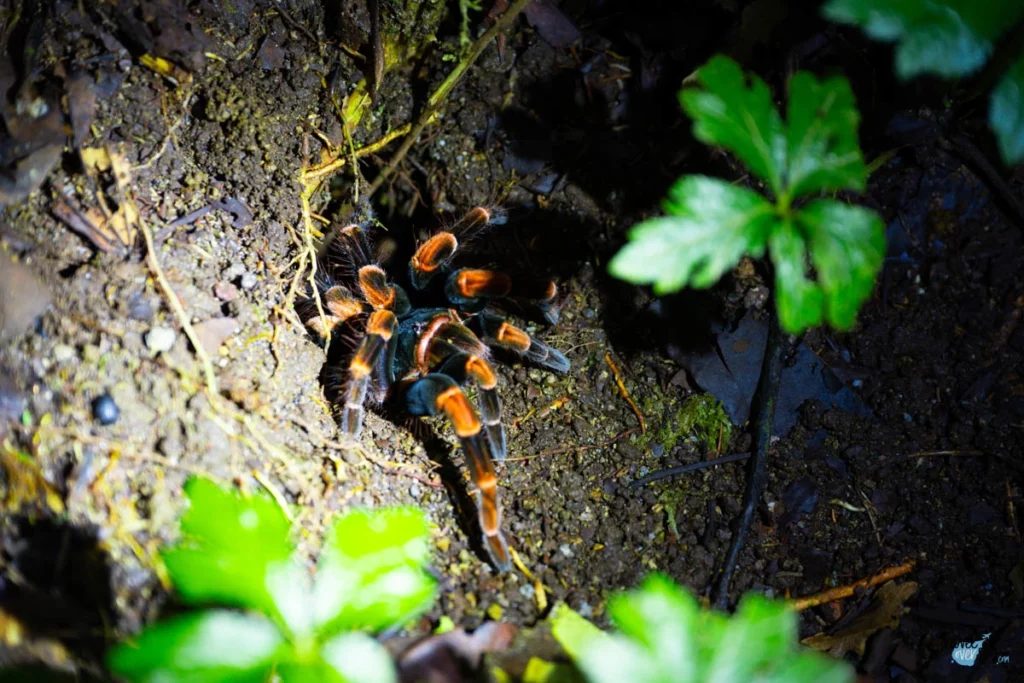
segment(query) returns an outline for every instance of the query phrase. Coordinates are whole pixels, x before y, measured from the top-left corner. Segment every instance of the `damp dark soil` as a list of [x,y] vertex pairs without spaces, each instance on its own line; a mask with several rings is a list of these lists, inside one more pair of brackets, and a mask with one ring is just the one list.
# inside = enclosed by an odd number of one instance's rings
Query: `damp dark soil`
[[[744,590],[800,597],[911,561],[920,588],[906,615],[881,635],[918,681],[967,676],[948,660],[953,646],[991,631],[1004,649],[1020,644],[1022,554],[1017,520],[1024,439],[1024,226],[1019,210],[1024,174],[980,164],[992,146],[983,127],[952,123],[941,93],[894,91],[888,52],[801,15],[793,31],[750,37],[735,3],[563,3],[582,35],[570,48],[523,20],[482,56],[371,203],[395,248],[387,267],[401,271],[412,244],[473,205],[500,203],[511,217],[478,244],[480,262],[558,279],[561,321],[550,327],[514,310],[519,325],[567,355],[573,367],[563,376],[512,361],[499,365],[510,458],[499,470],[507,533],[525,569],[498,576],[481,553],[463,459],[449,426],[435,420],[417,425],[394,409],[370,409],[358,450],[341,448],[335,414],[325,397],[325,352],[295,316],[294,294],[304,291],[310,244],[302,216],[300,172],[336,151],[370,145],[412,121],[459,56],[458,7],[435,0],[383,3],[389,61],[372,102],[363,79],[371,72],[364,2],[122,2],[57,2],[27,31],[8,31],[10,44],[34,48],[28,86],[44,95],[73,74],[87,75],[96,108],[40,189],[3,211],[0,258],[17,262],[19,285],[2,296],[44,311],[21,328],[0,330],[0,434],[37,464],[47,484],[4,479],[7,511],[0,525],[0,605],[29,626],[35,645],[9,649],[10,657],[94,671],[103,648],[158,616],[169,602],[155,553],[175,535],[182,483],[196,473],[272,494],[292,512],[304,553],[314,557],[329,517],[350,506],[414,505],[429,513],[444,591],[420,631],[444,615],[469,628],[493,618],[529,626],[558,600],[603,623],[607,595],[658,569],[708,597],[735,532],[748,466],[738,461],[637,488],[629,484],[654,471],[717,456],[720,448],[681,430],[679,415],[685,397],[705,389],[677,361],[680,349],[714,348],[718,333],[764,315],[765,287],[747,263],[713,291],[661,299],[606,276],[606,261],[681,172],[740,175],[723,156],[695,146],[673,97],[681,80],[711,54],[731,46],[780,88],[789,69],[847,70],[858,92],[866,158],[889,152],[863,199],[886,218],[891,249],[875,294],[850,333],[815,330],[802,340],[829,381],[853,391],[865,409],[851,414],[815,398],[793,408],[794,427],[772,445],[767,488],[732,584],[732,604]],[[105,149],[124,160],[136,206],[155,236],[155,258],[208,354],[223,402],[211,405],[201,363],[142,249],[140,236],[106,252],[58,216],[61,201],[94,208],[97,182],[82,151]],[[401,142],[395,142],[342,167],[312,200],[317,232],[341,221]],[[825,630],[856,608],[856,599],[803,612],[803,636]],[[742,423],[722,454],[750,450],[750,426]],[[146,53],[169,60],[179,72],[146,67]],[[1019,657],[993,675],[1014,677]]]

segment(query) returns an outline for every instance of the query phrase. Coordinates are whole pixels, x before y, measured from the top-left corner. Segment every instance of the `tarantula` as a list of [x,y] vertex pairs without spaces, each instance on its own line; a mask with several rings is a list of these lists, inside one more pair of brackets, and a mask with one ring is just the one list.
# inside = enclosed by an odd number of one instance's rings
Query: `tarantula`
[[[486,227],[504,223],[507,215],[495,208],[476,207],[447,230],[438,231],[417,247],[409,262],[405,288],[394,282],[380,264],[369,224],[345,226],[332,248],[326,275],[317,282],[324,315],[320,315],[312,298],[300,302],[300,314],[311,331],[322,337],[343,330],[355,332],[359,340],[349,358],[339,406],[341,432],[354,439],[360,435],[366,400],[400,402],[412,416],[446,414],[460,440],[476,489],[475,498],[485,546],[496,568],[506,572],[510,566],[509,548],[501,530],[501,510],[494,464],[506,458],[506,440],[496,374],[490,362],[491,347],[507,350],[545,368],[564,374],[571,365],[564,355],[510,324],[492,305],[505,300],[530,301],[551,325],[557,322],[556,284],[549,280],[514,282],[509,275],[496,271],[455,266],[456,256]],[[478,414],[461,387],[473,383],[478,391]]]

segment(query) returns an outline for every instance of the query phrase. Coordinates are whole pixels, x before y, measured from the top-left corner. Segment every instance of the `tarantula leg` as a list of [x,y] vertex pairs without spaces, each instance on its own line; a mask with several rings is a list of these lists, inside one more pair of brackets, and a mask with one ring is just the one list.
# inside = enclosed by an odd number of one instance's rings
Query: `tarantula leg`
[[450,376],[459,384],[464,384],[471,378],[479,390],[479,404],[480,416],[490,444],[494,460],[501,463],[507,455],[506,435],[502,421],[502,407],[497,390],[497,377],[491,365],[483,357],[463,352],[458,352],[448,358],[439,369],[440,373]]
[[556,302],[558,291],[557,285],[553,280],[545,279],[521,280],[517,279],[513,290],[509,296],[518,299],[522,299],[527,301],[542,314],[547,323],[553,325],[557,324],[559,319],[559,312]]
[[374,260],[374,250],[368,235],[359,225],[353,224],[343,228],[340,232],[341,238],[346,244],[346,251],[349,257],[357,267],[372,264]]
[[446,296],[453,305],[464,307],[484,307],[487,299],[507,297],[512,290],[512,282],[507,274],[488,270],[463,268],[452,273],[447,280],[445,290]]
[[349,364],[349,379],[345,389],[341,420],[341,429],[343,433],[354,438],[358,437],[362,426],[365,402],[372,376],[379,367],[381,355],[388,355],[387,349],[397,324],[396,316],[391,311],[379,310],[370,314],[366,324],[366,333]]
[[410,261],[410,281],[417,290],[422,290],[427,286],[438,270],[448,264],[458,247],[458,240],[451,232],[442,232],[432,236],[418,248]]
[[446,267],[450,262],[458,248],[460,240],[464,242],[472,238],[476,233],[490,225],[503,224],[507,218],[504,212],[497,208],[477,207],[468,212],[448,230],[433,235],[419,247],[410,261],[410,279],[414,287],[418,290],[424,289],[438,272]]
[[299,304],[298,311],[300,317],[308,328],[321,337],[325,337],[340,325],[363,312],[363,303],[350,292],[346,287],[338,285],[323,286],[319,281],[317,285],[321,292],[321,299],[324,311],[324,317],[320,316],[313,297],[305,297]]
[[514,352],[541,366],[563,374],[569,371],[570,364],[567,358],[559,351],[531,337],[526,332],[515,327],[499,316],[483,312],[480,317],[484,341],[490,345],[509,350]]
[[463,392],[452,378],[437,372],[425,376],[411,385],[406,395],[409,412],[416,415],[435,415],[443,412],[452,424],[462,444],[473,481],[477,488],[477,503],[480,525],[483,532],[485,545],[496,568],[502,572],[509,571],[511,564],[507,543],[501,531],[501,514],[496,475],[487,440],[481,435],[482,427],[480,420]]
[[384,309],[393,311],[398,315],[402,315],[410,309],[410,303],[404,291],[399,287],[388,283],[387,276],[383,269],[375,265],[367,265],[360,268],[358,272],[358,284],[365,299],[375,309],[380,310]]

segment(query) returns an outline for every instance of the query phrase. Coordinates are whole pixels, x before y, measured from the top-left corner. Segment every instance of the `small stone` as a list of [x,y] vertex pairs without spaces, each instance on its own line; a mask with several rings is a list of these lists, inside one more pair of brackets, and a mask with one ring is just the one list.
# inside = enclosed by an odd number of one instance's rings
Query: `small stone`
[[108,394],[104,394],[93,401],[92,407],[93,417],[100,425],[107,426],[115,423],[119,419],[120,410],[112,397]]
[[418,484],[414,483],[409,487],[409,494],[414,498],[419,498],[421,494],[421,490]]
[[10,340],[27,331],[52,302],[52,295],[44,283],[24,264],[11,260],[6,254],[0,254],[0,331],[0,340]]
[[196,336],[206,352],[212,355],[217,353],[221,344],[235,333],[238,328],[238,324],[235,319],[227,317],[221,317],[204,321],[194,326]]
[[176,340],[176,333],[172,329],[165,327],[157,326],[150,329],[145,336],[145,342],[147,347],[155,353],[160,353],[169,351],[173,346]]
[[240,285],[242,289],[249,290],[253,289],[257,285],[258,281],[256,275],[250,272],[245,272],[241,277],[240,281]]
[[63,344],[57,344],[53,350],[53,357],[56,362],[62,364],[72,360],[76,357],[76,352],[73,347]]
[[234,300],[238,295],[238,288],[233,284],[229,282],[217,282],[214,287],[214,295],[220,300],[224,302],[229,302]]

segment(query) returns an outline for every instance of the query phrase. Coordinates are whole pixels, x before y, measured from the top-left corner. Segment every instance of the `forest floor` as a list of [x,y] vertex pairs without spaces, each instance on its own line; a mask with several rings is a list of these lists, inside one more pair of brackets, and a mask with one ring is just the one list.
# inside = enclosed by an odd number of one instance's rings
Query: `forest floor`
[[[394,3],[385,25],[420,23],[397,44],[374,101],[354,105],[365,61],[351,56],[365,39],[366,5],[344,2],[342,19],[324,21],[315,3],[232,2],[230,11],[211,1],[141,3],[153,14],[90,10],[62,0],[28,37],[38,47],[29,81],[39,97],[60,101],[53,87],[84,74],[86,85],[65,97],[91,112],[73,126],[79,153],[65,152],[40,190],[4,210],[0,239],[6,313],[0,321],[0,422],[7,511],[0,529],[0,605],[40,638],[54,638],[88,671],[108,644],[156,617],[168,602],[155,553],[175,538],[182,483],[196,473],[274,495],[294,516],[303,552],[314,558],[331,515],[352,506],[413,505],[430,515],[443,591],[423,630],[443,614],[469,629],[490,618],[531,625],[557,600],[601,622],[606,597],[656,569],[709,596],[734,532],[748,469],[739,461],[639,488],[629,483],[660,469],[751,449],[749,426],[737,426],[728,444],[708,443],[680,430],[683,401],[704,387],[689,362],[728,340],[741,353],[763,315],[765,287],[746,264],[712,292],[659,299],[606,275],[605,265],[637,219],[654,211],[667,186],[682,172],[730,173],[727,160],[694,144],[673,97],[680,81],[742,24],[727,2],[702,12],[656,3],[643,15],[615,3],[573,16],[582,34],[572,48],[522,21],[471,70],[371,204],[395,245],[386,267],[401,271],[416,240],[473,205],[501,203],[511,218],[480,241],[480,261],[554,276],[561,287],[561,316],[555,327],[517,319],[533,335],[566,353],[573,367],[564,376],[512,362],[499,365],[510,458],[499,472],[509,539],[536,582],[517,570],[497,576],[481,553],[463,457],[448,425],[434,419],[417,428],[397,410],[369,410],[359,450],[340,448],[336,420],[325,396],[325,353],[297,319],[293,295],[304,290],[311,244],[301,211],[301,169],[348,147],[338,109],[353,117],[351,148],[359,150],[411,122],[458,55],[458,22],[429,1]],[[925,681],[968,676],[948,659],[954,645],[994,632],[992,652],[1017,656],[990,675],[1020,674],[1022,551],[1017,523],[1024,438],[1024,237],[1019,213],[1024,177],[984,168],[984,130],[964,125],[953,133],[941,110],[884,100],[864,79],[891,85],[889,54],[845,42],[809,19],[776,53],[776,87],[784,81],[783,63],[809,69],[849,65],[863,113],[865,157],[890,152],[862,200],[886,218],[891,249],[876,291],[852,333],[811,332],[791,349],[792,380],[816,398],[784,408],[792,426],[772,447],[768,488],[732,585],[733,601],[747,589],[800,597],[911,561],[919,588],[909,612],[874,637],[860,665],[877,673],[907,671]],[[211,361],[209,377],[136,234],[119,244],[117,216],[89,213],[102,230],[90,239],[72,230],[60,207],[94,208],[108,173],[98,150],[109,150],[156,244],[152,254]],[[312,208],[334,222],[352,201],[354,173],[346,162]],[[804,612],[803,635],[818,633],[865,607],[855,599]],[[398,143],[361,159],[358,185],[363,192]],[[15,478],[13,448],[29,454],[48,484]],[[190,72],[164,75],[139,63],[140,47]],[[115,422],[101,425],[94,402],[107,394],[120,410]],[[616,372],[646,425],[621,394]],[[844,411],[831,396],[853,395]],[[25,658],[53,657],[29,647]]]

